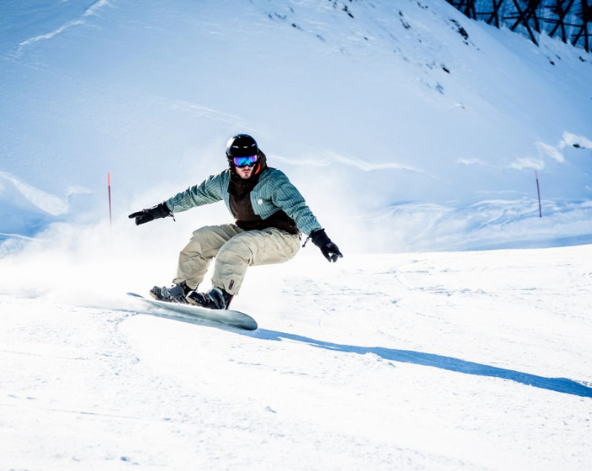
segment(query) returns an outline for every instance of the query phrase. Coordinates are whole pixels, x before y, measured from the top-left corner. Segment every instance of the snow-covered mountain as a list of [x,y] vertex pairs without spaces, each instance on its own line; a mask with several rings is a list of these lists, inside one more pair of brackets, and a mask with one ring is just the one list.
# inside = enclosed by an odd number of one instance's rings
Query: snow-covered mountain
[[[443,0],[145,0],[4,0],[0,8],[0,469],[40,470],[360,470],[589,470],[592,459],[591,244],[591,240],[592,56],[543,35],[539,48],[520,35],[467,19]],[[254,134],[270,163],[288,173],[345,257],[330,265],[311,243],[287,264],[251,268],[234,308],[253,314],[261,328],[249,333],[207,325],[195,325],[144,315],[125,293],[171,282],[179,250],[196,227],[230,221],[224,205],[209,205],[137,228],[126,214],[154,204],[224,168],[225,141],[238,131]],[[107,172],[112,179],[113,225],[109,225]],[[539,217],[535,169],[540,179],[543,218]]]
[[[589,214],[592,112],[592,57],[584,51],[542,36],[540,48],[518,35],[467,19],[444,1],[399,1],[259,0],[144,2],[104,0],[73,2],[4,2],[0,51],[2,68],[0,146],[0,196],[5,216],[0,224],[0,232],[31,236],[53,220],[90,223],[106,219],[106,172],[112,172],[115,219],[121,224],[129,211],[158,202],[224,167],[223,149],[227,138],[237,132],[253,133],[273,164],[283,169],[299,184],[324,225],[349,236],[341,243],[356,251],[480,248],[493,246],[554,245],[556,239],[582,238],[592,233]],[[24,187],[49,195],[57,203],[40,207]],[[539,172],[544,214],[539,221],[534,169]]]

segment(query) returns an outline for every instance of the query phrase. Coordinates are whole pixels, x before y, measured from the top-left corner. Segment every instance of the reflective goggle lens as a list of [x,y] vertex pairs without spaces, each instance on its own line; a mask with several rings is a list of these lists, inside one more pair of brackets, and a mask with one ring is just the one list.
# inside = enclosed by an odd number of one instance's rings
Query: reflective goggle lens
[[258,158],[256,154],[252,156],[242,157],[237,157],[233,158],[234,165],[237,167],[244,167],[249,166],[249,167],[253,165],[257,162]]

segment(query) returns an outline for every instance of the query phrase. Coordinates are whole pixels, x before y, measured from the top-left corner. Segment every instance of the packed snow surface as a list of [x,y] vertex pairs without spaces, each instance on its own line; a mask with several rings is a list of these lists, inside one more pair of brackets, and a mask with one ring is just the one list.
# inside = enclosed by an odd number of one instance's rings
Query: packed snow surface
[[85,306],[75,307],[57,299],[0,296],[0,364],[3,370],[0,391],[1,469],[60,470],[89,469],[187,469],[460,470],[587,470],[592,462],[592,320],[589,309],[592,301],[591,245],[570,248],[367,256],[349,255],[333,266],[316,253],[305,254],[285,265],[254,268],[234,307],[252,314],[259,321],[260,330],[249,332],[209,325],[195,325],[138,313],[138,306],[123,295],[109,299],[116,308],[88,307],[94,300],[86,297]]

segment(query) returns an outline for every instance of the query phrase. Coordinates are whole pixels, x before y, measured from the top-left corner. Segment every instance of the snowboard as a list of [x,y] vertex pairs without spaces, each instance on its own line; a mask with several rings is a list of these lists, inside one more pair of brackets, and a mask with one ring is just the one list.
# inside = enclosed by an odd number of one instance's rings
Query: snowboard
[[250,316],[241,312],[233,310],[215,310],[187,304],[172,303],[160,301],[145,297],[135,293],[126,293],[130,296],[143,303],[147,309],[143,313],[195,323],[201,323],[204,321],[211,321],[238,328],[248,330],[256,330],[258,327],[257,322]]

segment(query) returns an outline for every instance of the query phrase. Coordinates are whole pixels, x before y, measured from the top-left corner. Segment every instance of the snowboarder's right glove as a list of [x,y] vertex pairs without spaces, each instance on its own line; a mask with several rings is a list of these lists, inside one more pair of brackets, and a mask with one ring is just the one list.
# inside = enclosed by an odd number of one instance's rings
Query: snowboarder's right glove
[[128,218],[135,219],[136,225],[140,225],[151,221],[155,219],[164,218],[170,216],[173,214],[168,207],[165,202],[163,202],[153,207],[137,212],[130,214]]
[[341,257],[342,259],[343,256],[339,249],[329,238],[326,234],[324,229],[320,229],[311,233],[310,237],[315,245],[320,248],[321,251],[325,257],[329,262],[335,262]]

